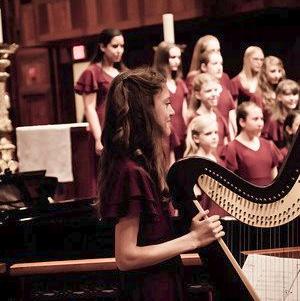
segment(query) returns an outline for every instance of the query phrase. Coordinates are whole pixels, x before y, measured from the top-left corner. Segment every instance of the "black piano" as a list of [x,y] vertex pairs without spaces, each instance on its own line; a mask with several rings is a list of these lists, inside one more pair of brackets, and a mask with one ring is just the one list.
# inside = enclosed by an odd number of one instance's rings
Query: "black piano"
[[0,262],[6,264],[7,272],[0,278],[1,300],[77,300],[80,296],[90,300],[104,292],[104,296],[114,296],[114,290],[117,280],[117,274],[105,273],[105,277],[100,273],[79,274],[50,275],[51,277],[45,275],[25,277],[22,279],[9,277],[9,267],[16,263],[80,259],[114,257],[113,226],[112,224],[102,222],[96,217],[92,205],[95,199],[83,199],[69,200],[57,203],[52,203],[58,179],[45,176],[45,171],[32,172],[15,174],[8,172],[0,176]]

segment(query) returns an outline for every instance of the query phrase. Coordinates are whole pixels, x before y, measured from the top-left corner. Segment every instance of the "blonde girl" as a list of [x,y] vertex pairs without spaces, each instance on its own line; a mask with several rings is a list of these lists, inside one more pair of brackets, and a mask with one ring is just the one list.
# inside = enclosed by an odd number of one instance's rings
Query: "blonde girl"
[[285,78],[285,71],[284,66],[282,60],[277,57],[273,56],[267,56],[264,60],[261,70],[258,82],[258,87],[256,95],[257,99],[251,99],[259,104],[264,109],[265,120],[273,109],[275,104],[276,95],[275,91],[280,81]]
[[194,156],[194,155],[203,157],[217,162],[216,151],[217,146],[219,141],[218,130],[218,125],[215,119],[213,119],[209,116],[205,115],[197,116],[197,117],[193,118],[188,127],[186,141],[186,149],[184,153],[184,157],[190,156]]
[[268,139],[273,140],[277,147],[282,148],[285,146],[284,131],[284,126],[283,126],[285,119],[289,113],[293,110],[297,109],[299,104],[299,85],[294,80],[286,79],[281,81],[278,85],[276,89],[276,101],[270,117],[267,121],[264,128],[263,132],[263,136]]
[[243,101],[247,101],[256,93],[258,85],[258,80],[263,63],[264,59],[264,54],[261,48],[256,46],[249,46],[245,51],[243,59],[243,67],[241,71],[237,76],[232,79],[232,82],[235,88],[237,95],[232,95],[238,100],[238,104],[242,103]]

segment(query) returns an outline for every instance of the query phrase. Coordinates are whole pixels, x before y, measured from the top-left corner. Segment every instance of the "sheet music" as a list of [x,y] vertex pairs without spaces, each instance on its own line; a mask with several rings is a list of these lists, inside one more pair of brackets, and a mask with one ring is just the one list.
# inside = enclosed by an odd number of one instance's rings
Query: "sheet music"
[[300,259],[288,258],[284,258],[254,254],[248,256],[244,264],[243,269],[244,272],[262,301],[300,301]]

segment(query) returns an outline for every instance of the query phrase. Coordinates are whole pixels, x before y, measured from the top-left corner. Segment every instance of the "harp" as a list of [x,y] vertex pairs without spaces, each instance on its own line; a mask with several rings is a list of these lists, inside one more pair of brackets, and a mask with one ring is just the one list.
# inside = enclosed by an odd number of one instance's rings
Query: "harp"
[[[190,157],[177,161],[170,169],[167,176],[167,180],[172,197],[181,213],[183,231],[187,231],[193,216],[198,212],[193,202],[195,198],[193,186],[198,185],[203,192],[233,217],[234,221],[224,223],[226,235],[224,241],[232,247],[232,253],[242,266],[248,254],[254,253],[285,257],[300,258],[300,227],[299,223],[300,203],[300,135],[298,130],[291,148],[276,178],[270,185],[262,187],[251,184],[225,168],[212,161],[198,157]],[[208,250],[199,250],[200,255],[208,256],[208,265],[213,265],[209,269],[217,285],[219,284],[224,294],[223,300],[253,300],[228,263],[223,255],[221,259],[221,252],[216,245],[208,247]],[[220,276],[220,266],[231,271],[223,273],[233,278],[233,284],[229,282],[224,285],[224,275]],[[240,286],[242,291],[241,295],[232,296],[233,290],[237,290],[236,285]],[[232,235],[230,229],[237,235]]]

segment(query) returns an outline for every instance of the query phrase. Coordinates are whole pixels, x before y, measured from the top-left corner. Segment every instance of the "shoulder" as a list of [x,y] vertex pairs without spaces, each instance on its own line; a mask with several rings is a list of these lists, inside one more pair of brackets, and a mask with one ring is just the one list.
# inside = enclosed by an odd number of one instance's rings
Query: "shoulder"
[[129,158],[124,158],[120,160],[119,159],[118,165],[120,166],[118,166],[120,174],[140,173],[141,174],[148,175],[148,174],[144,168],[136,162],[133,160]]
[[224,72],[223,71],[221,79],[219,80],[226,85],[229,81],[230,83],[230,78],[228,74]]
[[197,70],[192,70],[194,71],[191,71],[187,74],[186,79],[187,81],[191,81],[199,74],[201,73]]
[[186,84],[184,80],[180,78],[181,79],[178,79],[176,80],[177,88],[180,88],[184,93],[185,94],[189,93],[188,92],[188,89]]
[[240,83],[240,79],[239,74],[237,75],[230,80],[235,83]]

